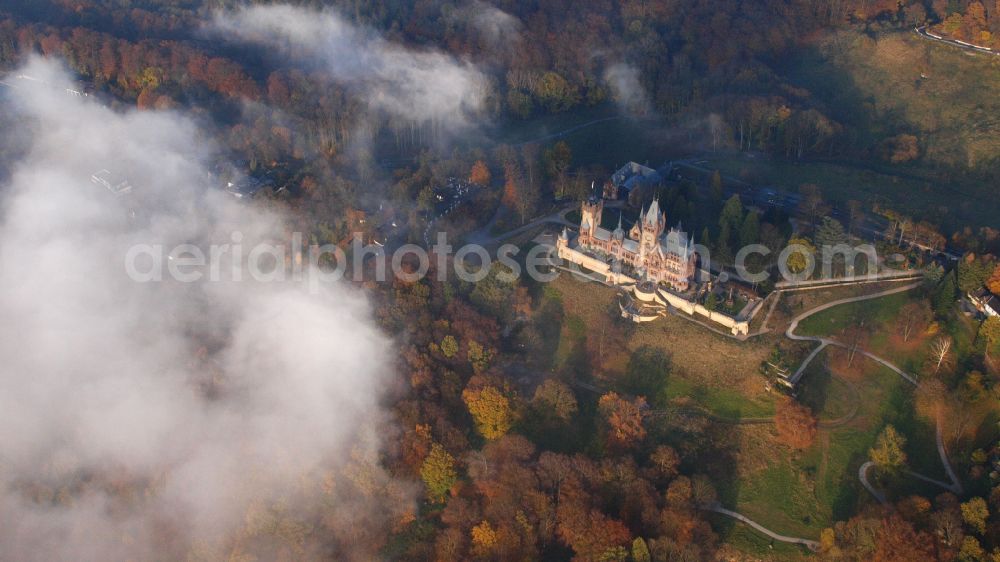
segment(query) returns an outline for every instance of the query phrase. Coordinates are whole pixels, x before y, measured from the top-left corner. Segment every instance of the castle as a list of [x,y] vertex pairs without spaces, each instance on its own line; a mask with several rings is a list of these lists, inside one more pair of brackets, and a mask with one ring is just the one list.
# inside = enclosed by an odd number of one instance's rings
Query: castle
[[645,280],[668,285],[676,291],[684,292],[688,290],[694,278],[697,258],[693,243],[681,228],[666,228],[666,217],[660,210],[658,201],[654,200],[647,210],[644,208],[637,221],[626,235],[621,223],[621,215],[616,230],[610,231],[601,227],[604,200],[594,197],[582,204],[580,229],[575,248],[570,246],[569,234],[565,229],[557,242],[558,256],[574,263],[583,263],[587,253],[595,254],[614,262],[613,275],[618,283],[628,277],[621,273],[621,266],[626,265],[636,273],[636,280]]

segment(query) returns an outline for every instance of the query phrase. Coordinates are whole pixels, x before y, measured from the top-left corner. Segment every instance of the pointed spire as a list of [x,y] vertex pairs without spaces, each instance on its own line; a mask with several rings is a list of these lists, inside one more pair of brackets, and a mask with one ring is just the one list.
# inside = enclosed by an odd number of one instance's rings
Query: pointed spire
[[653,199],[653,201],[650,206],[645,218],[646,222],[655,225],[659,223],[660,219],[660,212],[658,202],[658,197]]
[[619,209],[619,218],[618,223],[617,230],[622,230],[622,211],[623,210]]

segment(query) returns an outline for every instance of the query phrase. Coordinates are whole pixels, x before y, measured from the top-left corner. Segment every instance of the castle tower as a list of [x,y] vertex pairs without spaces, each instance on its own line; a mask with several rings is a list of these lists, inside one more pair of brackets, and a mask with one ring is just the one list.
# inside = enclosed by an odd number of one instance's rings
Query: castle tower
[[589,236],[593,236],[596,230],[600,225],[602,220],[603,206],[603,200],[599,198],[593,197],[582,203],[581,213],[582,215],[580,233],[585,233]]
[[648,210],[640,219],[642,223],[640,239],[639,238],[640,250],[640,256],[647,256],[657,252],[659,247],[659,239],[666,225],[666,220],[664,215],[660,212],[658,201],[654,199]]

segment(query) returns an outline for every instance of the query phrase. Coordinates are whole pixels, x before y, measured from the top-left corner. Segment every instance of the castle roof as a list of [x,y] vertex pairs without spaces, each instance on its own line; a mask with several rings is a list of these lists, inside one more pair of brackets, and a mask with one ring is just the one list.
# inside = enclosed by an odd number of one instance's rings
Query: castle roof
[[612,233],[606,229],[598,227],[595,230],[593,235],[596,239],[604,241],[608,241],[611,239]]
[[659,222],[661,213],[660,212],[657,199],[654,199],[649,208],[648,212],[646,213],[645,220],[648,224],[652,224],[654,225]]
[[622,225],[622,213],[620,210],[619,214],[619,218],[617,226],[613,233],[614,236],[619,239],[624,237],[624,231]]
[[678,229],[672,228],[665,237],[665,241],[664,248],[667,253],[675,254],[682,257],[686,257],[688,255],[689,247],[688,235],[685,232]]

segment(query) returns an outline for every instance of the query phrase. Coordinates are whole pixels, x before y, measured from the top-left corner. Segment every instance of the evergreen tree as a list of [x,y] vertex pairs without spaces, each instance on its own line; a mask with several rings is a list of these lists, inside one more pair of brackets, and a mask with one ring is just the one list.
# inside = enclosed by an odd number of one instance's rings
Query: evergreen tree
[[726,203],[720,215],[719,222],[720,227],[729,227],[730,232],[738,231],[743,221],[743,207],[738,195],[733,195]]
[[842,224],[838,221],[828,216],[824,216],[816,231],[814,239],[818,248],[822,248],[828,246],[835,246],[839,244],[844,244],[847,240],[846,232]]
[[724,263],[730,263],[733,258],[733,253],[729,242],[732,237],[729,223],[724,223],[721,227],[717,241],[714,248],[716,254],[715,259]]
[[957,269],[957,287],[964,293],[974,292],[984,286],[990,276],[992,269],[986,261],[977,257],[973,254],[968,254],[959,261]]
[[723,185],[721,175],[718,170],[715,170],[710,179],[710,191],[712,199],[715,203],[721,203],[724,191],[723,190]]
[[956,284],[954,272],[950,272],[944,278],[939,285],[937,290],[933,298],[934,311],[940,317],[946,316],[955,302],[957,297],[956,292]]
[[760,242],[759,241],[759,231],[760,227],[758,213],[751,211],[747,213],[740,230],[740,246],[746,246]]

